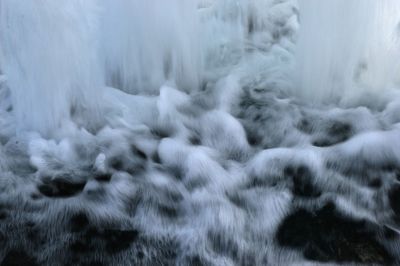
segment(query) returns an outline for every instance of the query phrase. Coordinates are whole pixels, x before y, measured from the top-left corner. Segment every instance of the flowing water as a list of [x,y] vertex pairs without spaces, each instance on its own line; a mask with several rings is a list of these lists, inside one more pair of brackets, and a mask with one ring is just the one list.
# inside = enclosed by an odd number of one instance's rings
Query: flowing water
[[0,0],[0,265],[125,265],[316,265],[320,263],[339,264],[400,265],[400,226],[400,51],[399,40],[400,2],[395,0],[192,0]]
[[[160,87],[167,82],[186,92],[199,90],[209,79],[220,79],[222,75],[228,75],[230,70],[242,60],[247,49],[254,49],[253,45],[268,45],[271,41],[268,31],[263,37],[263,29],[273,27],[263,16],[262,11],[267,11],[268,1],[263,4],[251,1],[236,1],[226,0],[205,2],[173,0],[168,2],[157,0],[143,2],[126,0],[114,1],[88,1],[76,0],[60,5],[44,0],[19,3],[14,1],[4,0],[1,4],[1,53],[4,58],[3,66],[12,94],[18,131],[35,130],[46,136],[55,136],[57,132],[68,131],[72,113],[78,112],[82,115],[88,112],[94,119],[86,119],[86,123],[96,124],[100,110],[95,106],[101,104],[102,91],[105,86],[115,87],[131,94],[158,94]],[[251,43],[252,31],[256,40]],[[83,125],[90,128],[96,125]]]
[[97,39],[97,19],[94,1],[71,1],[60,5],[51,1],[30,1],[25,3],[5,0],[1,2],[0,15],[1,52],[4,59],[3,67],[11,90],[13,105],[18,131],[35,130],[47,136],[54,134],[58,131],[63,131],[62,127],[68,127],[70,121],[72,108],[82,109],[81,114],[87,110],[92,113],[91,121],[96,120],[96,107],[101,99],[97,96],[101,93],[103,84],[100,66],[97,59],[98,54],[97,47],[99,43]]
[[392,85],[399,73],[398,63],[393,61],[399,55],[399,39],[398,24],[400,20],[399,10],[400,4],[396,1],[351,0],[347,1],[316,1],[300,0],[299,5],[301,24],[296,54],[297,58],[296,83],[298,94],[303,96],[307,99],[316,102],[337,102],[349,97],[358,97],[363,94],[371,92],[378,92]]

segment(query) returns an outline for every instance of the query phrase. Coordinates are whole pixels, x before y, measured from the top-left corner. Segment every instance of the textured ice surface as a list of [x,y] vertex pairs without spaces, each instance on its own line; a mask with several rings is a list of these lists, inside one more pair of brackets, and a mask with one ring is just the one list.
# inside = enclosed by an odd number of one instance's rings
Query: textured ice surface
[[[38,132],[24,132],[15,136],[16,114],[10,96],[10,84],[4,75],[0,78],[0,265],[52,265],[253,265],[386,264],[400,264],[400,96],[397,91],[385,91],[375,98],[356,99],[365,106],[342,107],[309,105],[292,96],[288,70],[292,65],[294,43],[298,25],[295,1],[247,1],[209,0],[199,4],[199,22],[204,24],[201,41],[214,39],[201,45],[208,45],[204,69],[204,87],[191,90],[180,87],[182,83],[167,82],[160,84],[159,93],[129,94],[117,89],[130,90],[123,84],[133,76],[109,85],[120,88],[105,87],[101,106],[102,126],[88,129],[77,127],[56,139],[42,137]],[[112,51],[121,53],[118,43],[107,43]],[[70,119],[81,125],[88,119],[77,116]],[[138,65],[129,65],[127,69],[134,69]],[[148,38],[160,37],[153,34]]]

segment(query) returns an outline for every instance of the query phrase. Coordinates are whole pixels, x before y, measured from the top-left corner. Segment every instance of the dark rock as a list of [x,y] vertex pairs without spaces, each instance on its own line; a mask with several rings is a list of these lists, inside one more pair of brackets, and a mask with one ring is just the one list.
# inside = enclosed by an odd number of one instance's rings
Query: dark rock
[[390,172],[395,172],[397,171],[397,167],[396,163],[386,162],[388,163],[385,163],[381,166],[382,170]]
[[102,233],[102,237],[106,242],[106,251],[109,253],[116,253],[124,250],[129,248],[132,242],[134,242],[137,238],[139,234],[139,231],[135,230],[124,231],[118,230],[105,230],[103,234]]
[[305,166],[301,166],[297,169],[297,173],[293,176],[293,191],[294,195],[302,197],[318,197],[322,194],[321,193],[312,183],[312,179],[310,170],[306,167]]
[[141,150],[136,147],[137,146],[132,145],[131,148],[132,153],[136,156],[139,157],[144,160],[147,160],[147,154]]
[[[186,187],[188,191],[192,192],[196,190],[204,187],[208,184],[208,180],[207,180],[204,178],[198,177],[200,178],[195,178],[186,182],[185,187]],[[180,172],[179,174],[175,175],[180,177]]]
[[397,181],[400,181],[400,169],[397,169],[395,172],[395,174]]
[[333,145],[336,144],[334,141],[327,139],[319,139],[312,142],[313,147],[314,146],[319,147],[328,147]]
[[274,30],[272,33],[273,40],[275,41],[275,42],[279,40],[281,36],[280,37],[280,32],[278,30]]
[[238,255],[239,249],[238,245],[234,239],[228,234],[224,234],[223,232],[209,231],[208,234],[208,239],[214,252],[220,255],[231,257],[232,259],[236,260],[238,259]]
[[41,242],[41,238],[40,231],[38,227],[34,222],[30,221],[29,221],[25,223],[26,233],[26,239],[28,239],[33,242],[37,243]]
[[92,247],[91,248],[91,243],[90,239],[81,239],[74,241],[69,247],[72,252],[77,253],[87,253],[91,251]]
[[44,197],[40,194],[38,193],[32,193],[31,195],[31,199],[35,200],[39,200],[40,199]]
[[189,138],[190,143],[193,145],[197,146],[201,144],[201,139],[197,136],[193,136]]
[[86,197],[92,201],[97,201],[99,202],[104,201],[105,198],[107,193],[105,188],[102,186],[97,185],[96,187],[89,188],[85,190],[85,193]]
[[82,212],[76,214],[71,217],[70,222],[71,231],[74,232],[79,232],[85,229],[89,226],[89,221],[87,216],[86,213]]
[[310,134],[313,132],[313,127],[312,123],[308,120],[304,118],[302,119],[301,119],[297,126],[297,128],[301,131],[305,133]]
[[42,239],[40,237],[40,233],[39,228],[38,230],[35,226],[35,228],[29,228],[31,229],[27,230],[26,234],[27,238],[28,239],[33,242],[36,243],[38,243],[38,240]]
[[159,153],[157,152],[155,152],[152,157],[152,160],[156,163],[161,164],[161,158],[159,157]]
[[109,166],[116,170],[122,170],[124,165],[122,159],[123,158],[118,157],[114,157],[110,159],[108,163]]
[[94,260],[92,261],[79,264],[79,266],[104,266],[107,265],[102,262],[97,260]]
[[301,197],[306,197],[313,198],[318,197],[321,195],[321,191],[317,188],[315,186],[312,182],[312,174],[311,170],[307,167],[303,165],[301,165],[297,167],[296,168],[291,166],[285,168],[284,171],[285,176],[293,177],[292,178],[293,183],[293,187],[292,191],[294,195]]
[[323,249],[314,245],[308,245],[304,251],[304,256],[305,258],[309,258],[313,260],[324,262],[326,262],[330,261],[330,259],[329,255],[326,254]]
[[400,236],[397,232],[390,228],[386,226],[384,226],[384,237],[389,240],[392,240]]
[[[144,170],[145,170],[145,165],[144,161],[133,156],[128,154],[122,155],[123,154],[119,155],[116,155],[112,157],[110,157],[107,163],[108,166],[117,171],[124,171],[131,174],[136,174]],[[140,156],[141,151],[140,153],[139,151],[135,156]]]
[[204,266],[208,264],[205,264],[201,257],[198,255],[196,255],[191,257],[186,261],[188,261],[188,265],[193,266]]
[[283,169],[285,170],[283,171],[285,176],[289,176],[290,177],[295,175],[296,173],[296,167],[292,166],[287,166]]
[[26,252],[18,250],[12,250],[7,253],[1,264],[1,266],[38,266],[38,265],[35,258],[28,255]]
[[247,203],[246,198],[242,196],[238,193],[229,193],[231,194],[227,194],[227,196],[230,202],[234,204],[236,207],[241,208],[246,210],[247,208]]
[[173,202],[176,203],[183,201],[184,199],[183,195],[179,191],[167,190],[165,193],[166,197]]
[[[287,246],[293,248],[299,248],[305,246],[307,243],[308,231],[306,230],[310,229],[308,225],[313,218],[313,214],[304,209],[301,209],[285,218],[283,222],[278,229],[277,238],[279,245],[283,246]],[[303,224],[305,230],[303,230]]]
[[336,122],[328,128],[328,134],[331,136],[335,136],[343,141],[346,139],[351,135],[352,129],[351,125],[343,122]]
[[157,129],[152,129],[151,131],[153,135],[161,139],[170,137],[171,136],[171,132],[168,131],[170,130],[159,128],[155,128]]
[[142,250],[138,250],[137,254],[136,255],[139,260],[142,260],[145,256],[144,252]]
[[253,122],[257,122],[261,121],[262,117],[262,115],[260,114],[256,114],[253,118]]
[[158,206],[158,210],[160,214],[167,217],[171,219],[175,219],[178,218],[179,214],[179,212],[178,208],[174,206],[170,206],[163,204]]
[[[136,240],[139,234],[139,230],[128,230],[106,229],[102,229],[94,227],[89,227],[80,238],[73,242],[70,246],[70,250],[75,253],[85,253],[89,252],[94,248],[98,249],[99,245],[104,244],[106,252],[110,254],[117,253],[129,248],[132,242]],[[84,225],[86,223],[86,219],[82,216],[77,220],[83,221]]]
[[397,216],[400,216],[400,185],[395,185],[389,192],[389,198],[390,206]]
[[245,131],[247,140],[250,145],[255,146],[256,146],[262,143],[263,138],[256,130],[245,127]]
[[8,213],[4,210],[0,210],[0,220],[3,220],[7,218],[8,217]]
[[246,186],[246,188],[250,189],[253,188],[259,188],[266,187],[270,186],[270,181],[267,177],[263,178],[259,177],[251,177],[249,181]]
[[101,233],[97,228],[93,227],[90,227],[84,230],[83,229],[83,234],[77,239],[71,243],[69,247],[72,252],[75,253],[81,254],[82,253],[90,253],[93,248],[94,248],[98,249],[98,245],[96,243],[101,235]]
[[25,224],[26,227],[31,228],[36,227],[36,224],[32,221],[27,221]]
[[303,209],[299,209],[284,219],[278,229],[276,237],[279,245],[302,250],[305,257],[310,260],[325,262],[331,261],[340,262],[344,262],[388,264],[394,261],[388,252],[376,239],[375,233],[368,230],[367,222],[362,220],[354,220],[339,213],[335,208],[334,203],[328,203],[322,208],[314,212]]
[[65,179],[53,179],[53,180],[45,182],[45,183],[39,185],[38,188],[40,192],[44,195],[48,197],[70,197],[75,195],[81,192],[85,186],[86,182],[76,182],[71,180]]
[[105,174],[98,174],[94,176],[96,177],[94,177],[97,181],[104,182],[109,182],[111,180],[112,176],[112,175],[108,173],[103,173]]
[[382,182],[381,179],[377,178],[376,178],[372,180],[371,180],[368,185],[369,187],[378,189],[379,188],[382,186]]
[[326,129],[326,136],[316,140],[313,143],[314,146],[321,147],[325,147],[334,145],[343,142],[347,140],[351,137],[352,133],[352,129],[351,125],[343,122],[336,121]]
[[[257,263],[255,254],[252,252],[248,252],[241,256],[240,257],[238,265],[243,266],[251,266],[258,265]],[[266,261],[265,261],[261,264],[264,265],[271,265]]]
[[177,252],[176,249],[170,248],[168,248],[164,250],[162,254],[163,258],[164,258],[168,261],[173,261],[175,260],[177,256]]

